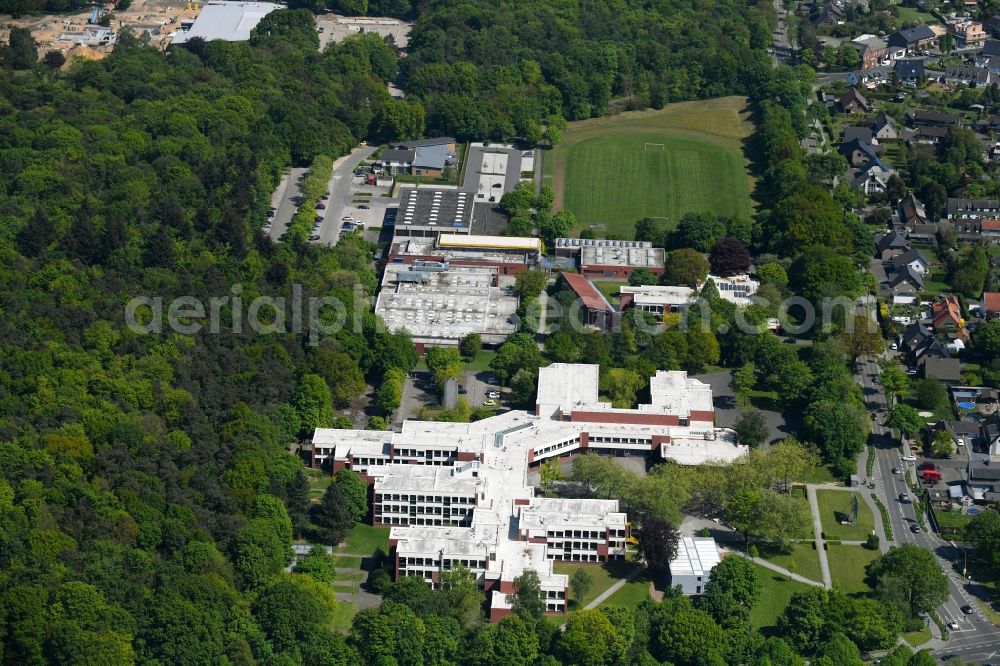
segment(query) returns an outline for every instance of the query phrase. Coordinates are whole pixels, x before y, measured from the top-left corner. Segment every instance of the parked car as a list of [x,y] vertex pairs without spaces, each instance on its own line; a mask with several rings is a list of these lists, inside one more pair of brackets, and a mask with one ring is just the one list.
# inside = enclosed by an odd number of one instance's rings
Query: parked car
[[914,462],[916,459],[916,457],[912,455],[904,455],[900,457],[903,461],[910,462]]
[[362,204],[357,207],[360,209],[369,209],[370,207],[370,206],[366,204]]
[[930,461],[926,461],[917,466],[917,468],[919,471],[936,469],[936,464]]
[[483,406],[488,406],[486,407],[495,406],[498,404],[496,400],[489,399],[485,401],[484,400]]
[[308,240],[311,241],[316,241],[320,240],[320,236],[315,234],[310,236],[309,236]]
[[459,394],[467,394],[468,391],[467,390],[464,386],[459,386],[458,389],[457,388]]
[[956,630],[959,628],[959,624],[956,621],[952,620],[947,623],[948,628],[951,630]]
[[487,397],[491,399],[499,399],[500,397],[500,392],[498,391],[490,391],[487,393]]
[[316,206],[314,207],[317,209],[321,209],[321,210],[326,208],[325,204],[321,202],[317,202]]
[[267,217],[270,218],[274,217],[276,211],[273,207],[267,211]]

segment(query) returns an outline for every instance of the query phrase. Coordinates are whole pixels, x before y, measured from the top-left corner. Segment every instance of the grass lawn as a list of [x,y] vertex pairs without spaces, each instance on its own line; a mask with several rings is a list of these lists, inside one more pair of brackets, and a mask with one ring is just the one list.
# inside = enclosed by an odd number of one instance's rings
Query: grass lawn
[[807,475],[804,480],[808,483],[820,484],[825,483],[831,483],[837,481],[829,467],[821,465],[813,469],[811,473]]
[[356,523],[347,535],[344,545],[334,548],[334,554],[349,553],[357,555],[368,555],[374,553],[378,548],[388,553],[388,540],[389,528],[377,528],[361,523]]
[[617,307],[619,300],[619,290],[621,286],[629,284],[625,281],[613,281],[606,280],[602,281],[592,281],[595,286],[605,297],[611,305]]
[[356,611],[354,604],[346,601],[338,601],[334,609],[334,615],[331,624],[331,628],[336,632],[346,633],[350,630],[352,621]]
[[916,647],[930,640],[931,636],[930,628],[926,627],[918,631],[904,633],[900,635],[911,647]]
[[470,371],[479,372],[490,371],[490,363],[495,355],[495,351],[491,350],[480,350],[471,361],[467,361],[465,365],[465,370]]
[[900,23],[907,22],[919,22],[930,25],[938,22],[934,16],[928,13],[922,12],[914,8],[898,5],[899,19]]
[[819,563],[819,556],[812,541],[796,543],[790,553],[760,551],[760,557],[800,575],[818,582],[823,581]]
[[879,550],[870,550],[861,546],[828,544],[828,559],[832,581],[845,594],[868,592],[870,589],[864,581],[865,574],[864,567],[872,560],[879,556]]
[[790,579],[757,564],[753,564],[754,569],[761,583],[761,592],[760,599],[750,612],[750,620],[753,627],[757,629],[774,625],[777,618],[785,608],[793,593],[807,589],[811,586]]
[[601,606],[610,607],[621,607],[633,610],[637,608],[640,603],[649,597],[649,590],[650,580],[645,574],[641,574],[635,579],[625,584],[605,601]]
[[[571,610],[575,610],[583,607],[618,581],[640,566],[639,564],[625,560],[616,560],[605,564],[593,563],[554,562],[554,572],[571,576],[575,570],[584,570],[591,576],[592,584],[586,595],[581,600],[570,599]],[[570,593],[572,598],[572,589]]]
[[851,513],[852,498],[855,494],[851,492],[834,490],[817,490],[817,500],[819,507],[824,534],[824,538],[829,539],[864,541],[874,528],[874,518],[871,511],[866,502],[859,497],[857,522],[853,525],[842,525],[838,522],[842,517],[846,517]]
[[334,568],[353,568],[360,569],[362,562],[362,557],[339,555],[334,557]]
[[632,238],[636,220],[645,217],[660,218],[670,228],[687,212],[707,212],[750,217],[752,210],[750,195],[753,184],[742,144],[753,132],[747,100],[741,96],[672,104],[660,110],[637,111],[571,123],[556,148],[546,154],[544,161],[544,181],[552,186],[556,193],[555,207],[566,209],[575,214],[581,226],[598,225],[605,231]]
[[957,511],[948,511],[941,509],[934,510],[934,515],[937,521],[939,528],[944,529],[964,530],[965,527],[974,517]]

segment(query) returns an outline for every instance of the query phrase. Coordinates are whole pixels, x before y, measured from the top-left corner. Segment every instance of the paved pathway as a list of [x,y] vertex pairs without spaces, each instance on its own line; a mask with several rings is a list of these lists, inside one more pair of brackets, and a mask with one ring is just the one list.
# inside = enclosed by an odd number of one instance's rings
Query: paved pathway
[[825,540],[823,536],[821,517],[816,494],[816,485],[812,484],[807,484],[806,488],[812,514],[815,543],[819,559],[820,567],[824,586],[829,589],[832,589],[832,578],[830,573],[825,544]]
[[723,548],[725,552],[742,557],[771,570],[772,570],[798,582],[819,587],[824,587],[823,583],[811,579],[792,572],[787,569],[782,567],[762,558],[754,557],[740,551]]
[[627,583],[634,579],[647,569],[644,567],[638,567],[632,571],[624,578],[619,580],[585,606],[584,610],[587,610],[595,608],[605,601]]

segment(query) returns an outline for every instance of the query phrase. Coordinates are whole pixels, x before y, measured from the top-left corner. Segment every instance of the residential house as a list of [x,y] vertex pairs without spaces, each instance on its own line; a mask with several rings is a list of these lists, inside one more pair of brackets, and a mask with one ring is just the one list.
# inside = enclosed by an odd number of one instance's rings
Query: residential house
[[874,158],[857,170],[851,180],[851,186],[862,191],[867,196],[886,192],[888,188],[888,180],[895,171],[877,158]]
[[874,137],[874,132],[870,127],[864,126],[851,126],[844,129],[842,143],[848,143],[857,140],[873,145],[877,145],[877,141]]
[[944,343],[935,337],[929,337],[907,354],[907,363],[910,367],[921,368],[930,359],[950,358],[950,354]]
[[950,294],[939,297],[931,306],[931,316],[933,329],[937,335],[943,332],[958,332],[964,329],[964,320],[961,313],[961,308],[957,296]]
[[839,109],[845,113],[867,113],[872,109],[867,100],[857,89],[852,87],[841,97],[838,103]]
[[874,140],[893,140],[898,138],[899,134],[895,121],[888,114],[883,111],[878,114],[873,121],[870,127]]
[[983,43],[983,47],[979,53],[978,58],[993,58],[1000,55],[1000,39],[988,39]]
[[456,139],[449,137],[439,137],[441,138],[425,139],[392,143],[390,148],[402,151],[413,151],[413,156],[409,171],[410,175],[419,175],[437,177],[442,176],[446,168],[457,164],[457,146]]
[[957,114],[951,114],[939,111],[928,109],[918,109],[908,112],[907,116],[910,122],[911,126],[916,127],[922,126],[929,127],[951,127],[960,125],[961,117]]
[[578,298],[581,306],[580,315],[583,323],[605,331],[610,330],[616,325],[620,316],[610,304],[602,293],[584,276],[574,273],[563,272],[559,274],[565,287],[574,292]]
[[913,270],[909,265],[905,265],[902,270],[888,274],[887,286],[892,296],[892,300],[894,304],[908,305],[915,302],[923,288],[923,278],[922,274]]
[[[996,501],[995,496],[996,489],[1000,482],[1000,462],[989,458],[979,458],[970,460],[967,466],[967,473],[966,482],[971,496],[976,500],[991,500]],[[983,448],[987,446],[982,443]]]
[[[996,456],[1000,455],[1000,410],[994,412],[980,422],[980,442],[983,450],[992,456]],[[995,469],[1000,472],[1000,464],[996,464]]]
[[922,224],[926,224],[928,220],[924,206],[916,197],[913,192],[909,192],[899,203],[900,218],[906,228],[912,230],[913,225]]
[[913,28],[899,31],[890,35],[888,42],[888,46],[901,48],[911,52],[921,49],[933,43],[938,38],[932,29],[926,25],[920,25]]
[[1000,200],[988,199],[948,198],[945,210],[947,219],[966,219],[995,218],[1000,216]]
[[932,127],[920,126],[910,132],[908,143],[913,144],[914,143],[930,145],[937,145],[947,136],[949,129],[945,127]]
[[988,291],[983,294],[981,313],[985,319],[990,320],[1000,318],[1000,292],[990,292]]
[[913,352],[927,340],[933,338],[933,334],[924,325],[919,322],[914,322],[906,327],[900,337],[900,347],[902,351],[909,352]]
[[994,244],[1000,244],[1000,220],[994,219],[984,220],[980,223],[981,231],[981,236],[983,240],[987,240]]
[[972,47],[985,41],[987,37],[983,27],[982,23],[969,19],[961,19],[949,23],[948,28],[954,37],[957,45],[961,48],[965,48]]
[[894,230],[882,235],[877,241],[876,254],[882,261],[888,261],[910,249],[910,244],[905,235],[898,231]]
[[951,435],[957,445],[966,446],[972,448],[978,436],[980,428],[980,423],[973,421],[963,420],[955,421],[952,420],[944,422],[944,426]]
[[925,76],[924,61],[921,59],[896,59],[893,70],[900,82],[914,84],[921,82]]
[[955,234],[958,241],[968,243],[979,243],[982,239],[982,229],[983,221],[972,219],[956,220],[950,223],[950,228]]
[[378,162],[382,171],[390,175],[405,174],[409,174],[411,170],[415,156],[415,151],[411,149],[402,149],[384,148],[379,155]]
[[830,28],[844,23],[845,19],[845,11],[840,2],[832,0],[824,5],[812,18],[813,23],[818,27],[823,27]]
[[948,386],[953,386],[961,383],[961,365],[959,359],[955,358],[928,358],[923,365],[922,374],[925,379],[934,379]]
[[976,87],[988,86],[992,81],[990,69],[985,68],[956,64],[948,66],[942,78],[944,83],[955,84],[963,84],[967,86]]
[[869,143],[856,139],[840,145],[839,150],[845,157],[851,166],[858,167],[878,157],[875,148]]
[[862,69],[870,69],[880,64],[887,58],[888,52],[888,45],[884,40],[874,35],[866,34],[858,37],[851,41],[851,45],[858,51]]
[[986,158],[988,162],[996,162],[1000,161],[1000,142],[996,142],[987,149]]
[[922,276],[926,276],[929,272],[929,264],[919,250],[910,249],[892,258],[889,262],[889,267],[892,272],[900,272],[907,268]]
[[926,223],[924,224],[915,224],[908,229],[908,238],[911,242],[928,243],[936,242],[938,234],[942,229],[948,228],[947,223]]

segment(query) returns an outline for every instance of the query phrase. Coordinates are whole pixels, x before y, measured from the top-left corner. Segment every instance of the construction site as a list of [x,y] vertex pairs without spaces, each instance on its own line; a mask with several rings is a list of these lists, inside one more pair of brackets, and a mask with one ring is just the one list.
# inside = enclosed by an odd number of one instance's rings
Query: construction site
[[[251,29],[269,12],[282,6],[261,2],[182,2],[167,0],[133,0],[126,10],[117,10],[114,3],[88,7],[76,13],[54,14],[16,18],[0,15],[0,40],[7,43],[12,27],[28,28],[34,38],[40,60],[50,51],[60,52],[66,59],[65,69],[76,59],[99,60],[112,52],[119,33],[127,29],[137,36],[142,43],[165,50],[173,43],[183,43],[189,37],[200,36],[206,39],[247,40]],[[321,49],[333,42],[338,42],[353,34],[374,32],[384,37],[391,37],[397,50],[406,47],[411,24],[392,18],[370,17],[346,17],[332,14],[316,17]]]

